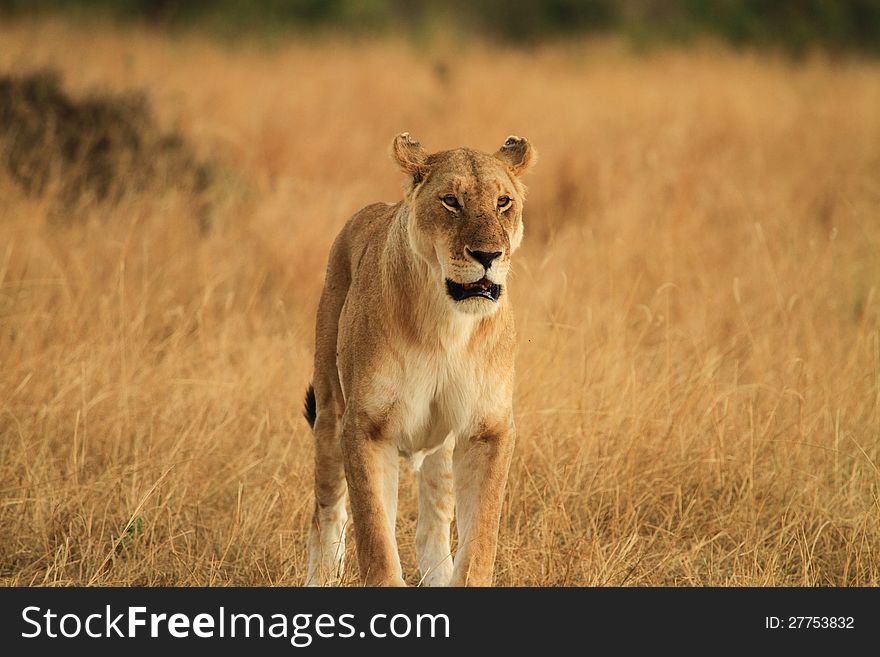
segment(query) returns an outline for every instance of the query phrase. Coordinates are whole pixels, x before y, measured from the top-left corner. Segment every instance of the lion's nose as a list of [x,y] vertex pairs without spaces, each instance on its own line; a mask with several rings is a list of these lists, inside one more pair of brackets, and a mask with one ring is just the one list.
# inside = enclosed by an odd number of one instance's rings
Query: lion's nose
[[490,268],[493,261],[503,253],[501,251],[489,252],[476,250],[474,251],[469,249],[466,249],[467,254],[481,264],[487,270]]

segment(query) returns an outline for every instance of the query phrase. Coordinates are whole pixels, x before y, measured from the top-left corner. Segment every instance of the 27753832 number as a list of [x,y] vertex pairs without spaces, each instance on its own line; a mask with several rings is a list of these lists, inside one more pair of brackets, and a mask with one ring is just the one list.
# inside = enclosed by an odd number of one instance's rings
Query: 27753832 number
[[787,617],[765,616],[765,629],[854,629],[854,617],[850,616],[791,616]]

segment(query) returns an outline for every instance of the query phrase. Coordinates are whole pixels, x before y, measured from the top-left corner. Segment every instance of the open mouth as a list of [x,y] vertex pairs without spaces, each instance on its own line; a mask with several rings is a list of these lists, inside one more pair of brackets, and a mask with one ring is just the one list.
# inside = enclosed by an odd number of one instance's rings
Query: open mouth
[[501,294],[502,286],[492,282],[485,277],[475,282],[462,284],[446,279],[446,285],[449,296],[456,301],[461,301],[473,297],[480,297],[496,302]]

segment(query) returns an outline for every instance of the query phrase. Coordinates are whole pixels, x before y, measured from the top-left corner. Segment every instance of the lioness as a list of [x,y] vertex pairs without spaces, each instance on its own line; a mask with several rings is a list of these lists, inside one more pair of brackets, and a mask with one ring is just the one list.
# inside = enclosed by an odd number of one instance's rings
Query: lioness
[[[316,435],[315,510],[310,534],[307,585],[333,584],[341,574],[346,520],[345,495],[350,494],[360,575],[366,585],[404,586],[395,537],[399,456],[409,457],[418,472],[419,509],[415,549],[424,585],[491,585],[500,513],[514,441],[512,405],[515,337],[513,316],[506,287],[511,255],[522,243],[525,188],[520,179],[537,157],[528,141],[512,135],[493,156],[465,148],[429,154],[405,132],[392,142],[392,156],[408,178],[402,203],[369,205],[350,218],[333,244],[317,314],[314,377],[306,396],[306,416]],[[459,545],[453,561],[449,541],[454,499]]]

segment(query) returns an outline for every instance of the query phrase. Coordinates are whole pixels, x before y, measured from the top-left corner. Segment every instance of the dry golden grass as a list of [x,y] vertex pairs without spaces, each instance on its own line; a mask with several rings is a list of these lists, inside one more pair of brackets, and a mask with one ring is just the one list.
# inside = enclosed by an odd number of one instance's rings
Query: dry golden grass
[[[856,61],[791,63],[769,57],[704,50],[632,56],[612,44],[524,53],[437,46],[425,53],[405,44],[322,43],[226,48],[201,38],[28,22],[0,26],[0,73],[57,67],[74,95],[96,89],[146,89],[164,126],[180,128],[202,157],[219,158],[245,181],[217,192],[213,230],[201,235],[187,194],[129,195],[113,208],[95,204],[81,221],[50,221],[49,199],[25,197],[0,173],[0,582],[17,585],[295,585],[304,578],[306,532],[310,517],[312,440],[299,408],[311,371],[314,314],[329,244],[348,215],[370,201],[399,199],[400,176],[385,153],[392,135],[408,129],[433,150],[465,144],[492,150],[511,132],[528,136],[541,152],[526,211],[526,237],[512,285],[520,337],[516,407],[519,438],[503,518],[496,582],[508,585],[879,585],[880,577],[880,64]],[[410,474],[402,479],[399,541],[407,580],[417,582],[414,554],[415,489]]]

